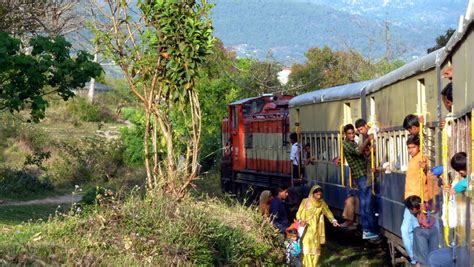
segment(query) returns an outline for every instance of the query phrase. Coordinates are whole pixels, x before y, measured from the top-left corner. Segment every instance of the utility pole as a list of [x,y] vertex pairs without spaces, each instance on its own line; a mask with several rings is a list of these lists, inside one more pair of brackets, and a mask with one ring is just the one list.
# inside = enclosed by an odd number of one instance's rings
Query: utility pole
[[[90,82],[90,84],[88,92],[88,98],[90,103],[93,103],[95,90],[95,85],[96,81],[93,77]],[[96,44],[94,54],[94,62],[98,62],[98,47]]]

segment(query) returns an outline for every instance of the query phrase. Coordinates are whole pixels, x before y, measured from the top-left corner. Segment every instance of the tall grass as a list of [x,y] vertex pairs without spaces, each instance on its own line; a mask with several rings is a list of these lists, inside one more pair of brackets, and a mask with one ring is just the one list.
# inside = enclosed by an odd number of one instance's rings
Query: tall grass
[[111,266],[140,265],[166,266],[171,265],[230,265],[234,266],[251,265],[277,265],[283,262],[282,239],[269,222],[263,220],[254,209],[236,203],[226,204],[219,200],[210,198],[199,200],[189,197],[177,203],[165,197],[155,197],[142,199],[137,195],[133,195],[123,202],[113,201],[103,206],[95,207],[80,215],[67,215],[53,219],[47,223],[27,224],[1,229],[0,234],[0,262],[8,264],[26,264],[107,265]]

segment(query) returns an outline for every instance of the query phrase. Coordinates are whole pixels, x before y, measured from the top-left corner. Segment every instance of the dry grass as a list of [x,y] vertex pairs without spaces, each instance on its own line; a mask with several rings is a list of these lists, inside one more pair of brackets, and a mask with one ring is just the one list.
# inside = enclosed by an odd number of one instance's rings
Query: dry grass
[[113,201],[99,208],[95,208],[84,214],[61,216],[46,223],[21,225],[5,228],[0,231],[0,259],[9,264],[35,264],[42,262],[55,265],[59,264],[116,265],[173,265],[181,264],[188,265],[234,265],[262,264],[269,265],[282,263],[283,255],[281,239],[270,224],[262,221],[254,210],[236,205],[230,206],[215,199],[201,200],[197,201],[190,197],[179,203],[174,203],[166,198],[149,198],[142,200],[136,195],[123,202]]

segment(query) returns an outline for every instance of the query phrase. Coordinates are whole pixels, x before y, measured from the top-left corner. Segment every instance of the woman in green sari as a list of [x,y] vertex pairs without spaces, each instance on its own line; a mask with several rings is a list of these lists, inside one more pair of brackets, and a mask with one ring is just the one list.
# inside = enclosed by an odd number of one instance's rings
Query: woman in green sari
[[325,244],[325,239],[324,216],[326,216],[332,223],[334,227],[340,226],[334,217],[327,204],[322,198],[322,188],[318,185],[316,185],[311,188],[308,198],[303,199],[298,210],[296,217],[300,221],[302,226],[306,226],[302,239],[303,262],[303,266],[308,267],[316,267],[318,264],[319,258],[321,251],[321,244]]

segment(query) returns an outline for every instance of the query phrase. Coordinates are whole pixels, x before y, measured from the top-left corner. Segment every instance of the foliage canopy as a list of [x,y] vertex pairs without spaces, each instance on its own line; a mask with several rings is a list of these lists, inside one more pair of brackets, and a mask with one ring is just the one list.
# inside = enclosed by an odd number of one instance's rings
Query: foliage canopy
[[38,36],[31,38],[27,45],[5,33],[0,31],[0,110],[6,110],[12,112],[18,112],[29,107],[32,120],[36,122],[45,117],[45,110],[48,104],[44,96],[55,94],[59,95],[63,100],[67,100],[74,95],[72,89],[82,87],[93,77],[98,77],[102,71],[100,65],[91,61],[92,56],[86,52],[80,50],[74,58],[70,54],[71,44],[62,37],[53,38]]
[[[202,116],[197,92],[194,88],[200,66],[204,63],[213,46],[212,25],[207,15],[211,8],[206,0],[198,1],[185,0],[177,1],[138,1],[136,6],[126,1],[107,1],[106,6],[96,4],[97,8],[103,16],[96,19],[94,24],[97,44],[103,47],[105,56],[117,63],[123,71],[131,90],[141,102],[145,116],[144,142],[145,166],[147,170],[147,187],[153,189],[182,197],[187,186],[197,177]],[[176,129],[176,123],[180,119],[186,127]]]

